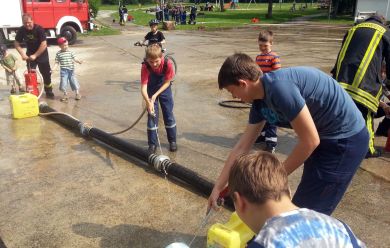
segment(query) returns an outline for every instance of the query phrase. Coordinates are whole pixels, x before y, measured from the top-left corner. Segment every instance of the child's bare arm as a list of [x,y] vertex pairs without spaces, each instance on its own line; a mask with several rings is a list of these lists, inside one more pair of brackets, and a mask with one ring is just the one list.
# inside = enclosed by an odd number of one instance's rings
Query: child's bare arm
[[18,59],[16,58],[17,57],[12,55],[14,59],[14,63],[15,62],[13,69],[12,67],[12,71],[16,71],[17,69],[17,63]]
[[2,64],[1,65],[7,72],[11,73],[12,71],[12,69],[11,69],[6,66]]
[[79,64],[82,64],[84,62],[81,60],[79,60],[75,58],[74,61]]
[[54,71],[57,70],[58,66],[58,62],[55,62],[55,63],[52,70]]
[[138,41],[143,45],[147,45],[149,42],[149,40],[145,39],[141,40],[143,41]]
[[156,93],[151,97],[153,103],[155,100],[159,95],[160,94],[170,86],[171,82],[172,81],[168,80],[164,82],[164,83]]
[[141,93],[143,97],[146,104],[147,109],[150,114],[154,113],[154,103],[149,99],[147,91],[147,84],[143,84],[142,86],[141,84]]

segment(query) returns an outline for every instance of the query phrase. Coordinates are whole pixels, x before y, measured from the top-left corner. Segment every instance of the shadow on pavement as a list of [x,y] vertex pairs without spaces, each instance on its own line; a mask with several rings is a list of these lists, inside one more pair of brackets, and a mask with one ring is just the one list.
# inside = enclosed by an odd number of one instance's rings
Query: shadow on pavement
[[234,146],[234,145],[238,140],[241,135],[242,134],[238,134],[233,138],[231,138],[219,136],[210,135],[199,133],[187,132],[183,132],[180,136],[189,140],[196,141],[196,142],[213,144],[218,146],[225,147],[229,148]]
[[[202,143],[208,143],[223,147],[229,148],[233,148],[237,141],[238,141],[242,134],[238,134],[233,138],[218,136],[209,135],[200,133],[185,132],[179,136],[190,140]],[[281,154],[288,155],[291,151],[291,145],[296,143],[296,138],[292,137],[292,136],[288,134],[286,135],[278,135],[278,145],[276,151]],[[261,149],[264,147],[264,143],[260,144],[255,144],[253,148],[257,148]]]
[[7,248],[5,244],[1,238],[0,236],[0,248]]
[[[165,247],[174,242],[183,242],[188,244],[193,238],[195,236],[176,232],[160,232],[149,228],[136,225],[122,224],[112,227],[108,227],[102,224],[88,223],[83,222],[78,224],[73,225],[72,229],[74,233],[88,238],[101,238],[100,247],[105,248],[126,248],[130,247],[134,248],[139,247],[143,247],[147,244],[148,247],[154,247],[158,248]],[[198,236],[190,247],[205,247],[206,240],[206,236]]]
[[139,80],[134,81],[132,82],[116,80],[106,80],[105,83],[107,85],[115,85],[122,86],[123,90],[129,92],[137,92],[137,94],[140,90],[140,85],[141,85]]

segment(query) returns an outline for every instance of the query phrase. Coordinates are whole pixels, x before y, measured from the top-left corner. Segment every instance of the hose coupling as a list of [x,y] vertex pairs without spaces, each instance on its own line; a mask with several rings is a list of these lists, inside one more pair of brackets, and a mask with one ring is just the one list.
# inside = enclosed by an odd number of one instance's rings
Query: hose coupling
[[149,157],[149,163],[158,171],[166,174],[166,170],[169,166],[171,164],[170,159],[168,156],[164,155],[159,155],[151,154]]
[[47,106],[49,105],[45,102],[43,101],[39,103],[39,108],[49,107]]
[[79,122],[81,123],[78,124],[79,130],[80,128],[80,133],[85,136],[89,136],[89,132],[92,127],[93,126],[91,126],[86,123]]

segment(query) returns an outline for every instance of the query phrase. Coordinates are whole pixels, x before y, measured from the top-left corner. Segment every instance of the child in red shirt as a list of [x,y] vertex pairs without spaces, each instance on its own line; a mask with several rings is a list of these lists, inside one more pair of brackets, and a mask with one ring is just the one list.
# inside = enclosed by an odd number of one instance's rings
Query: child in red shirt
[[145,60],[142,65],[141,72],[141,93],[146,103],[147,109],[149,113],[148,118],[147,127],[149,151],[151,153],[155,153],[158,141],[157,140],[158,118],[158,108],[160,103],[169,145],[169,150],[173,152],[177,151],[176,136],[176,125],[175,118],[173,114],[173,108],[174,104],[171,87],[171,81],[174,76],[174,71],[172,62],[168,59],[164,58],[161,48],[158,44],[154,44],[147,47],[145,56]]

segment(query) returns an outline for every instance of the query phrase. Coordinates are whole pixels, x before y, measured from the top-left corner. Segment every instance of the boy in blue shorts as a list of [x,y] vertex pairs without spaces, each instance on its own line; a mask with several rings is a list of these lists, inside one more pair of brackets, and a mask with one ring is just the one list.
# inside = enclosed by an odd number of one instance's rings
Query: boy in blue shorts
[[234,163],[230,172],[229,179],[229,190],[234,202],[235,209],[240,218],[246,223],[251,230],[257,234],[247,245],[248,248],[278,247],[298,247],[329,248],[366,247],[365,244],[358,240],[347,225],[340,221],[331,217],[306,208],[299,208],[291,202],[290,193],[287,174],[282,163],[272,154],[261,151],[256,153],[246,154],[238,157]]
[[148,114],[147,131],[148,137],[149,153],[155,153],[158,142],[157,138],[158,120],[158,105],[160,103],[169,145],[169,150],[173,152],[177,151],[176,136],[176,125],[175,118],[173,114],[173,108],[174,104],[171,87],[171,81],[174,76],[174,71],[172,63],[169,59],[164,59],[161,48],[159,44],[152,44],[146,48],[145,59],[142,65],[141,72],[141,93],[145,101],[149,115]]
[[298,141],[283,164],[289,175],[301,165],[304,164],[303,174],[292,202],[299,207],[305,207],[329,215],[333,212],[340,201],[367,151],[369,137],[363,117],[350,97],[335,80],[319,70],[311,67],[293,67],[279,70],[268,73],[263,76],[257,65],[248,55],[239,53],[231,56],[226,59],[219,72],[218,78],[219,88],[228,90],[235,97],[252,104],[248,124],[245,131],[231,152],[209,198],[208,206],[217,208],[216,202],[221,191],[226,187],[230,170],[234,161],[239,155],[249,152],[266,121],[279,126],[292,127],[296,133]]
[[75,56],[73,52],[68,49],[68,42],[65,37],[61,37],[57,40],[59,47],[62,49],[56,53],[54,71],[60,65],[60,76],[61,76],[59,89],[63,92],[63,96],[60,100],[64,102],[68,101],[67,85],[69,81],[71,88],[75,93],[75,99],[80,101],[81,97],[79,90],[80,86],[77,80],[74,72],[75,68],[74,63],[76,62],[82,65],[82,61],[78,60]]

